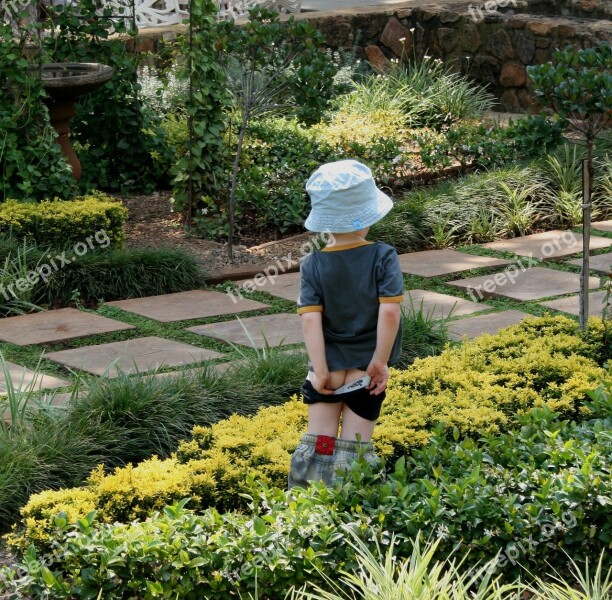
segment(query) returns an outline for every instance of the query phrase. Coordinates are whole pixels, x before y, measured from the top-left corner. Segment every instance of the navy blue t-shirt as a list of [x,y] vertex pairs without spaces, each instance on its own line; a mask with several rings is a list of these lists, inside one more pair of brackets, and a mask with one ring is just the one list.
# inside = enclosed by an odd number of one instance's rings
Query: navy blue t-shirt
[[[371,360],[376,346],[379,305],[386,302],[399,303],[403,300],[403,279],[397,254],[394,248],[381,242],[361,242],[356,244],[336,248],[332,246],[308,255],[301,263],[301,285],[298,303],[298,314],[309,312],[322,312],[322,323],[328,369],[332,371],[353,368],[365,368]],[[401,349],[401,330],[400,326],[388,364],[394,364],[399,360]]]

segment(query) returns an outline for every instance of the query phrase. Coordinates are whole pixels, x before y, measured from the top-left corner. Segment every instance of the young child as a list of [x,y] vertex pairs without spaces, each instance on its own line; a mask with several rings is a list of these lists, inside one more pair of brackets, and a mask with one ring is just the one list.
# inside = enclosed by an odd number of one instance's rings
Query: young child
[[[305,184],[311,200],[311,212],[304,225],[309,231],[331,233],[334,242],[322,251],[308,255],[301,264],[301,286],[298,305],[309,361],[309,372],[301,390],[309,411],[308,429],[292,457],[288,488],[307,485],[309,481],[320,480],[329,485],[334,481],[336,470],[348,467],[361,450],[368,461],[376,461],[370,440],[384,400],[388,375],[388,365],[397,362],[401,351],[400,304],[403,298],[403,279],[395,249],[384,243],[365,241],[369,227],[384,217],[393,207],[392,200],[377,188],[369,168],[352,159],[322,165]],[[340,418],[342,422],[341,436],[338,440]]]

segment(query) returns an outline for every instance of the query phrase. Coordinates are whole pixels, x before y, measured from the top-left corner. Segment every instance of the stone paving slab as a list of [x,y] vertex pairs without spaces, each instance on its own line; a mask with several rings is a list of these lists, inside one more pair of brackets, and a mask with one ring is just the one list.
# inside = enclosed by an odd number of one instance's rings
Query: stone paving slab
[[461,341],[465,337],[471,339],[486,333],[491,334],[495,334],[501,329],[516,324],[529,315],[523,312],[514,310],[505,311],[470,317],[449,323],[449,337],[457,341]]
[[[589,269],[600,272],[603,274],[607,274],[612,272],[612,252],[604,254],[595,256],[589,256]],[[568,261],[568,263],[582,267],[582,259],[576,259]]]
[[[4,363],[11,379],[13,388],[17,391],[23,392],[64,387],[71,386],[70,382],[51,376],[40,373],[7,361]],[[0,364],[0,395],[6,394],[8,390],[8,384],[4,369]]]
[[47,354],[46,358],[72,368],[85,371],[97,375],[104,375],[108,377],[115,377],[121,372],[128,374],[137,372],[142,373],[164,366],[181,366],[206,361],[224,356],[217,352],[182,343],[153,336],[130,340],[66,350]]
[[[265,278],[263,284],[254,288],[258,291],[262,291],[274,296],[296,302],[298,298],[300,289],[300,272],[281,274],[274,278]],[[253,282],[252,278],[244,280],[238,281],[235,283],[240,286],[247,282]]]
[[234,297],[234,301],[227,293],[208,290],[193,290],[191,291],[125,300],[108,302],[107,305],[116,307],[161,322],[171,322],[217,316],[255,310],[268,310],[269,306],[259,302],[245,298]]
[[54,310],[0,319],[0,340],[21,346],[65,341],[81,337],[125,330],[134,329],[133,326],[98,315],[72,308],[63,308],[65,309]]
[[303,338],[300,319],[299,315],[282,313],[272,315],[260,316],[243,319],[197,326],[188,328],[191,332],[234,344],[260,348],[265,348],[266,342],[270,346],[286,345],[303,342]]
[[[577,295],[550,301],[540,303],[542,306],[567,313],[574,315],[579,316],[580,312],[579,305],[579,296]],[[597,316],[601,317],[605,306],[606,291],[604,290],[589,293],[589,316]]]
[[[554,230],[551,231],[483,244],[482,247],[500,251],[511,252],[520,256],[532,257],[541,260],[548,260],[563,257],[583,251],[583,240],[581,234],[576,234],[570,231]],[[612,246],[612,240],[601,236],[591,236],[590,243],[590,250],[604,248]]]
[[[522,271],[518,269],[506,272],[448,282],[447,284],[463,289],[476,300],[489,297],[508,298],[521,301],[528,301],[571,293],[579,291],[580,287],[578,274],[539,267],[535,267]],[[589,288],[599,288],[599,279],[595,277],[589,277]]]
[[478,256],[462,253],[454,250],[445,249],[416,252],[399,255],[400,266],[403,273],[417,275],[427,278],[457,273],[477,268],[501,266],[508,265],[510,261],[489,257]]
[[449,295],[418,289],[416,290],[410,290],[405,292],[405,298],[402,304],[407,310],[411,310],[412,306],[416,310],[420,310],[422,302],[422,313],[438,319],[452,318],[474,313],[489,309],[490,307],[485,305]]
[[604,221],[594,222],[591,224],[593,228],[597,229],[601,231],[612,232],[612,220],[606,220],[608,221]]

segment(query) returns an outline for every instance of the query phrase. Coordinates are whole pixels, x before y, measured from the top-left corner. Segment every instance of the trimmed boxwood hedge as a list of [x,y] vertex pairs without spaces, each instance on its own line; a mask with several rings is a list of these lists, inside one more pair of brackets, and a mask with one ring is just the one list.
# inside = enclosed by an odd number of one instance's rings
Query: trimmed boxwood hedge
[[0,204],[0,234],[10,234],[17,238],[29,238],[40,247],[59,248],[68,248],[80,244],[87,243],[87,239],[95,236],[96,232],[105,231],[110,241],[109,248],[121,248],[124,240],[124,226],[129,212],[120,202],[102,194],[94,193],[68,201],[56,200],[37,203],[27,203],[11,200]]

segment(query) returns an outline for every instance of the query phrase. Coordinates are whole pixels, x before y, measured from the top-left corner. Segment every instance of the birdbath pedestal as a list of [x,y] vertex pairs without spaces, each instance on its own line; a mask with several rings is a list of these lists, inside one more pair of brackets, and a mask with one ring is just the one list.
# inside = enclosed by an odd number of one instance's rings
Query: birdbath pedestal
[[58,135],[57,141],[71,166],[74,178],[79,180],[81,176],[81,164],[72,147],[69,136],[69,122],[76,112],[76,100],[82,95],[98,89],[112,77],[113,69],[109,66],[97,63],[50,63],[44,65],[41,72],[42,84],[48,96],[46,103],[49,109],[51,123]]

